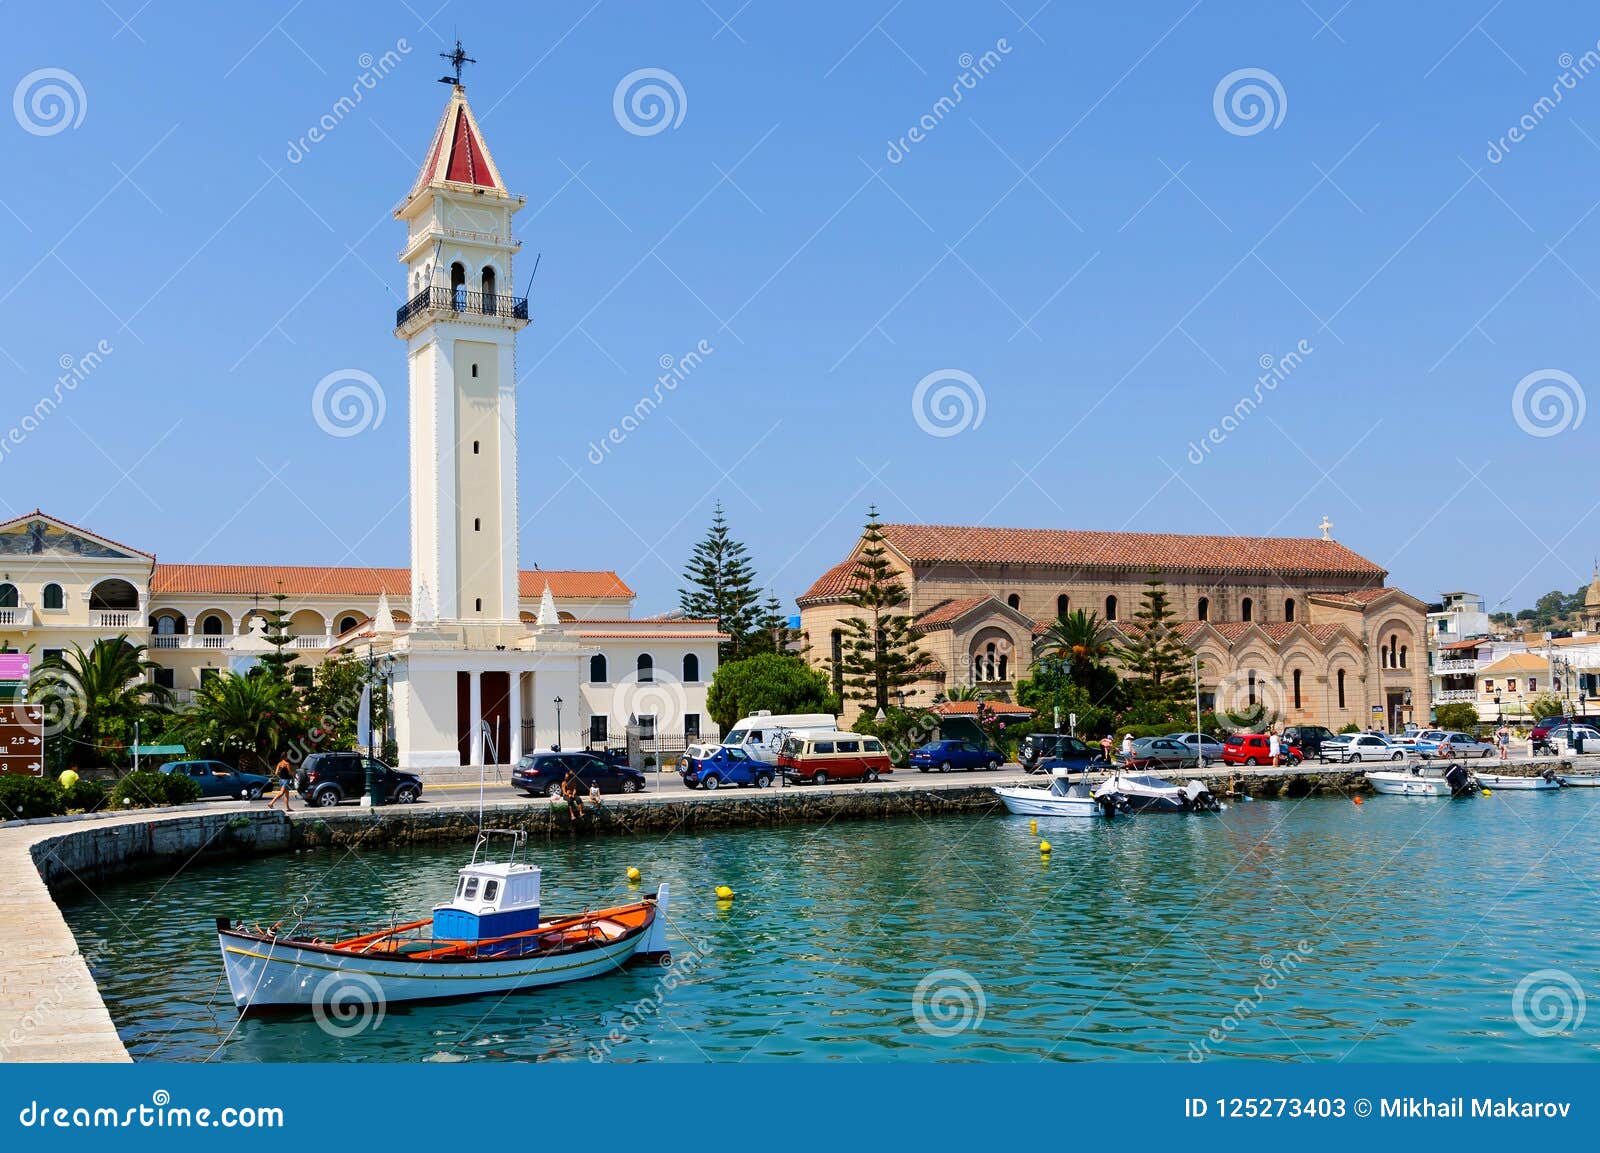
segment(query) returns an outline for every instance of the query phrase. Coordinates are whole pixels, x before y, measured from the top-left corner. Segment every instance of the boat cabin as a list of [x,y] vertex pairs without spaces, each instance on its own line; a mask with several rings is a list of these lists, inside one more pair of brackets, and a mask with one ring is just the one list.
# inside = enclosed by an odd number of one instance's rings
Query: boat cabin
[[437,940],[478,941],[536,929],[540,922],[540,868],[529,864],[475,862],[459,871],[457,888],[451,901],[434,907],[432,936]]

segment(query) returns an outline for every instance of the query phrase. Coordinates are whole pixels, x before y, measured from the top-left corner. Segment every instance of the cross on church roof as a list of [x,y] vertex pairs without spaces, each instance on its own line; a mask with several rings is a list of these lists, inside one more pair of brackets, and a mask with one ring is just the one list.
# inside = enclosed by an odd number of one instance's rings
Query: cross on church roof
[[450,62],[454,71],[453,77],[449,75],[439,78],[439,82],[450,84],[456,87],[462,87],[461,74],[463,64],[478,62],[473,58],[467,56],[458,38],[453,52],[439,53],[440,57]]

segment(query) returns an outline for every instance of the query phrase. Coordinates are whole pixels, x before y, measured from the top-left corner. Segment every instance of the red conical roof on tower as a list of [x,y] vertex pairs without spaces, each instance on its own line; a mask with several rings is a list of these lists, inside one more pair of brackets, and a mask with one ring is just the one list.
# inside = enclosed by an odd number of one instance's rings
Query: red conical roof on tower
[[451,97],[437,127],[425,162],[412,189],[413,195],[431,183],[447,182],[505,191],[502,180],[485,144],[462,87],[453,87]]

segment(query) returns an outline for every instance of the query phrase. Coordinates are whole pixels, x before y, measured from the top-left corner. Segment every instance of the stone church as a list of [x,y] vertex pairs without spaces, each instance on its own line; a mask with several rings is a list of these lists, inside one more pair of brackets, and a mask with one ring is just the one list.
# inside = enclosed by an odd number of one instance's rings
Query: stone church
[[[1114,644],[1124,642],[1151,575],[1164,579],[1182,640],[1200,657],[1201,707],[1240,711],[1263,704],[1289,723],[1323,724],[1335,730],[1348,723],[1397,731],[1407,722],[1429,720],[1425,602],[1385,584],[1386,570],[1332,539],[1325,521],[1322,538],[1275,538],[901,524],[881,525],[887,550],[909,595],[904,611],[912,617],[930,673],[907,692],[907,704],[927,705],[948,686],[977,685],[999,699],[1012,699],[1018,679],[1028,677],[1034,639],[1059,615],[1082,608],[1100,615]],[[862,542],[824,574],[799,599],[803,640],[813,664],[832,673],[845,638],[841,624],[853,611],[847,600]]]

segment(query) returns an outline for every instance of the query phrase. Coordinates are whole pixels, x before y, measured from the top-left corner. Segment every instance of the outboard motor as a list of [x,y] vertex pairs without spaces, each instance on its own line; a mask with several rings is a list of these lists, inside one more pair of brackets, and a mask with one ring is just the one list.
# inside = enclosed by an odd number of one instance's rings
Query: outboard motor
[[1192,811],[1199,812],[1220,811],[1221,805],[1207,788],[1200,781],[1190,781],[1181,789]]
[[1445,770],[1444,779],[1451,789],[1452,796],[1458,797],[1474,794],[1477,790],[1477,782],[1462,764],[1452,764]]

